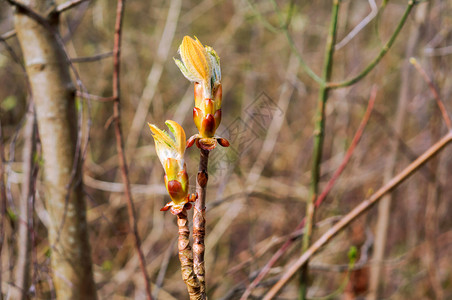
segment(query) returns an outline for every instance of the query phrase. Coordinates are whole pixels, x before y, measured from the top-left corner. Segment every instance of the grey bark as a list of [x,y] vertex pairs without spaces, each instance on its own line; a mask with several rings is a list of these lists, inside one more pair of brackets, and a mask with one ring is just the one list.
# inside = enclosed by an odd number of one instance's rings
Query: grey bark
[[[45,188],[45,204],[51,218],[51,223],[48,229],[49,241],[51,248],[51,264],[56,295],[58,299],[96,299],[96,292],[93,278],[91,258],[86,218],[86,207],[83,195],[81,173],[80,149],[76,148],[77,134],[77,110],[75,104],[75,89],[70,76],[67,58],[58,39],[58,19],[54,14],[47,27],[30,17],[28,12],[22,9],[17,9],[15,16],[15,25],[32,91],[36,112],[37,121],[42,147],[44,162]],[[38,13],[43,15],[54,7],[54,2],[47,0],[27,0],[20,3],[28,6]]]

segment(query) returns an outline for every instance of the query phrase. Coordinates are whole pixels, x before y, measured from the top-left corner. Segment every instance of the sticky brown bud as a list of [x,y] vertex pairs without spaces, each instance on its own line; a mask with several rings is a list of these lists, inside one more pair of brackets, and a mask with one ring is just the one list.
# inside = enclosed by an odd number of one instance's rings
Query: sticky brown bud
[[183,192],[182,185],[179,181],[175,180],[172,180],[168,182],[167,187],[169,193],[172,199],[177,199],[181,198],[182,195],[183,197]]
[[211,114],[207,114],[202,121],[202,123],[201,127],[205,137],[211,137],[214,135],[215,131],[215,119],[213,115]]

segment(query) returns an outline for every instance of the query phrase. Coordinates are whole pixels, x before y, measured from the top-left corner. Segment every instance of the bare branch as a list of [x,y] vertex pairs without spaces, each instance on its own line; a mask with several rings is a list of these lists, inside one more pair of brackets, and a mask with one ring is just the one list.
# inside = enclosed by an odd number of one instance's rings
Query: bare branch
[[92,62],[101,60],[105,58],[111,57],[113,54],[113,52],[111,51],[109,52],[103,53],[91,56],[72,58],[69,60],[74,63],[79,63]]
[[[323,201],[326,197],[345,168],[349,161],[364,131],[365,126],[366,126],[373,108],[376,97],[376,86],[372,90],[367,109],[351,143],[342,162],[329,181],[323,191],[319,196],[315,203],[316,207],[320,206]],[[276,251],[268,262],[261,270],[257,276],[247,288],[241,298],[242,300],[247,299],[253,290],[268,273],[272,267],[276,262],[289,248],[296,239],[296,238],[291,235],[295,235],[302,230],[305,224],[305,219],[304,217],[283,245]]]
[[336,51],[340,49],[346,45],[348,43],[362,30],[377,16],[378,12],[378,8],[375,2],[375,0],[368,0],[371,11],[359,24],[348,33],[346,37],[343,38],[340,42],[335,45],[335,49]]
[[294,263],[290,266],[282,277],[270,290],[263,299],[268,300],[273,299],[280,290],[305,263],[326,244],[340,232],[350,223],[369,209],[376,203],[386,194],[390,192],[412,175],[414,174],[416,170],[422,166],[448,145],[452,140],[452,131],[451,131],[421,155],[413,162],[370,197],[362,202],[325,233]]
[[71,0],[57,6],[56,11],[60,13],[73,8],[74,7],[82,3],[91,0]]
[[444,105],[443,101],[442,101],[437,88],[431,79],[426,72],[422,67],[417,61],[414,57],[410,58],[410,63],[414,65],[414,66],[422,76],[428,85],[434,97],[441,112],[443,118],[445,122],[448,129],[448,130],[452,130],[452,123],[450,118]]
[[124,184],[125,194],[128,209],[129,223],[134,237],[135,247],[139,258],[141,270],[144,278],[146,295],[148,300],[152,300],[151,289],[148,275],[146,269],[146,264],[144,255],[141,249],[141,240],[139,236],[135,210],[130,187],[130,181],[128,175],[128,168],[124,148],[120,116],[120,55],[121,45],[122,25],[124,10],[124,0],[118,0],[117,5],[114,40],[113,57],[114,70],[113,71],[113,88],[114,108],[113,116],[115,129],[116,145],[119,158],[121,173]]

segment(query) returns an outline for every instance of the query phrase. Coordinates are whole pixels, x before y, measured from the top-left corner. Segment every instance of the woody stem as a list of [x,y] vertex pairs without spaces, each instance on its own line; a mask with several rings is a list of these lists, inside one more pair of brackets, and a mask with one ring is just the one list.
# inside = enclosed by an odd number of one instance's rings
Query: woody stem
[[197,180],[196,191],[198,196],[195,203],[193,219],[193,250],[194,264],[193,262],[194,271],[200,283],[202,295],[205,297],[206,292],[205,281],[205,273],[204,254],[205,248],[204,244],[205,232],[205,223],[206,225],[205,216],[206,190],[208,178],[208,171],[207,171],[209,151],[201,148],[199,168],[197,176]]
[[201,300],[205,299],[201,290],[199,281],[194,273],[193,268],[193,255],[191,250],[189,238],[190,232],[188,225],[187,213],[185,209],[177,215],[177,219],[178,231],[179,235],[178,240],[179,259],[181,264],[181,271],[183,280],[185,283],[191,300]]

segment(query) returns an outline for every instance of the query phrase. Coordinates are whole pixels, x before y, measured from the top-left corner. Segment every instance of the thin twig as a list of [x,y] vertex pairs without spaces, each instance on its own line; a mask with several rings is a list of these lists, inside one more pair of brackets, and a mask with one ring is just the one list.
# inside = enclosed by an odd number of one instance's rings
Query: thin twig
[[386,194],[390,192],[412,175],[422,166],[448,145],[452,140],[452,131],[449,131],[446,135],[433,145],[413,162],[370,197],[362,202],[325,233],[294,263],[293,262],[289,268],[281,278],[270,290],[263,299],[268,300],[272,299],[281,289],[304,264],[327,243],[340,232],[350,223],[369,209],[376,203]]
[[20,209],[18,230],[19,236],[17,243],[18,255],[16,262],[15,285],[17,289],[13,290],[13,294],[12,298],[23,299],[29,299],[28,291],[30,282],[30,265],[31,257],[30,253],[31,245],[31,236],[30,228],[32,215],[31,204],[33,202],[34,194],[34,157],[36,146],[36,125],[34,108],[32,104],[30,104],[27,114],[27,122],[25,126],[24,137],[25,140],[23,148],[23,171],[24,177],[22,187],[22,192],[20,200]]
[[[5,180],[4,155],[4,151],[3,138],[1,120],[0,122],[0,214],[1,218],[0,223],[0,262],[2,261],[2,253],[4,238],[4,223],[6,222],[5,218],[6,212],[6,202],[7,204],[6,197]],[[0,263],[0,295],[0,299],[3,299],[2,287],[1,286],[3,282],[2,277],[3,272],[2,267],[3,263]]]
[[0,39],[5,40],[7,40],[11,38],[16,36],[16,32],[14,29],[9,31],[1,35]]
[[176,244],[176,240],[174,239],[175,240],[171,241],[163,257],[162,262],[160,266],[156,281],[155,282],[155,286],[153,290],[153,297],[158,300],[158,295],[160,290],[163,285],[163,284],[173,252]]
[[82,3],[91,0],[71,0],[57,6],[56,11],[60,13],[73,8],[74,7]]
[[[326,197],[336,181],[342,173],[349,161],[362,135],[370,117],[376,97],[376,88],[372,88],[371,94],[366,111],[355,134],[343,160],[338,168],[330,179],[322,193],[320,194],[315,203],[316,207],[320,206]],[[247,299],[253,290],[268,273],[274,265],[279,259],[289,248],[297,238],[298,234],[305,224],[305,218],[303,218],[282,246],[277,250],[252,282],[247,288],[241,298],[241,300]]]
[[37,22],[42,25],[51,32],[54,33],[55,29],[51,26],[48,20],[43,16],[27,5],[24,4],[14,0],[6,0],[8,3],[14,6],[18,9],[24,12],[31,18]]
[[443,118],[445,122],[448,129],[448,130],[452,130],[452,123],[450,118],[443,103],[439,94],[439,92],[436,86],[426,72],[414,57],[412,57],[411,59],[410,57],[410,62],[418,71],[422,76],[428,85],[434,97],[441,112]]
[[293,52],[297,57],[302,68],[306,73],[310,77],[316,82],[321,85],[326,84],[307,64],[296,47],[293,39],[289,31],[290,20],[292,15],[293,5],[291,5],[286,20],[284,21],[281,13],[277,6],[275,1],[272,0],[273,5],[276,12],[278,16],[280,23],[280,28],[277,28],[270,24],[261,13],[257,10],[252,2],[249,0],[247,2],[251,8],[256,14],[266,28],[275,33],[276,33],[282,30]]
[[205,266],[204,257],[205,247],[204,243],[205,235],[205,226],[206,222],[205,218],[206,202],[206,193],[208,178],[208,169],[207,171],[209,151],[200,149],[200,159],[196,185],[197,199],[194,207],[193,222],[193,267],[200,284],[202,299],[205,299],[206,295],[205,276]]
[[111,57],[113,54],[113,52],[111,50],[110,52],[102,53],[90,56],[80,57],[72,58],[69,60],[73,63],[79,63],[92,62],[101,60],[105,58]]
[[113,112],[116,141],[116,145],[120,164],[121,173],[124,184],[125,195],[127,202],[129,221],[134,238],[135,246],[139,259],[141,269],[145,283],[146,296],[148,300],[152,300],[151,289],[149,279],[146,269],[146,264],[144,255],[141,249],[141,240],[138,231],[135,209],[130,188],[130,183],[128,175],[128,168],[124,151],[123,139],[122,134],[120,116],[120,53],[121,45],[122,23],[124,11],[124,0],[118,0],[117,5],[114,40],[113,57],[114,62],[113,81],[114,113]]
[[324,189],[317,199],[315,203],[316,207],[320,205],[329,193],[334,185],[336,181],[342,173],[349,161],[363,133],[364,129],[367,124],[373,109],[376,98],[377,89],[375,85],[372,89],[368,105],[365,113],[358,128],[346,153],[343,160],[340,165],[336,170],[329,181]]
[[425,48],[424,52],[426,56],[443,56],[450,55],[452,52],[452,45],[450,45],[448,46],[436,48],[430,48],[432,47]]
[[[321,85],[319,92],[319,97],[317,103],[317,109],[315,117],[314,142],[313,153],[313,159],[311,173],[310,194],[307,205],[306,212],[306,220],[305,233],[303,237],[302,252],[304,252],[309,248],[313,232],[313,225],[315,221],[315,212],[316,208],[315,204],[318,194],[318,189],[321,171],[320,168],[322,158],[324,137],[324,133],[326,121],[325,109],[330,89],[326,85]],[[324,82],[330,81],[333,65],[333,60],[334,48],[337,31],[337,25],[340,0],[333,0],[332,11],[330,25],[325,52],[325,59],[323,69],[323,74],[322,78]],[[306,299],[308,278],[308,263],[306,263],[301,270],[300,278],[299,299]]]
[[168,12],[165,24],[158,47],[157,48],[156,55],[152,67],[146,80],[146,84],[144,88],[139,102],[132,120],[126,142],[126,148],[130,157],[134,152],[138,142],[142,128],[148,114],[151,103],[158,88],[158,84],[163,73],[164,65],[167,61],[170,50],[178,22],[178,19],[182,3],[182,0],[172,0],[168,9]]
[[[57,13],[61,13],[74,7],[82,3],[91,0],[72,0],[61,4],[57,6],[55,12]],[[1,39],[7,40],[8,39],[16,36],[16,31],[17,30],[13,29],[1,35]],[[11,4],[16,5],[20,2],[6,0]]]
[[[375,263],[371,265],[370,271],[368,300],[375,300],[379,298],[379,291],[383,277],[382,267],[380,263],[385,257],[386,244],[388,239],[391,210],[391,204],[393,200],[393,195],[389,194],[382,199],[378,205],[378,215],[375,228],[375,245],[372,255],[372,259]],[[401,82],[394,122],[392,127],[398,136],[402,136],[405,127],[407,110],[411,96],[410,93],[413,88],[413,73],[410,68],[409,64],[405,61],[402,65],[401,72]],[[402,139],[395,139],[390,141],[390,146],[388,150],[389,155],[387,157],[383,173],[383,183],[388,182],[394,176],[396,169],[398,153]],[[420,19],[416,22],[412,23],[407,42],[405,52],[406,57],[411,57],[420,41],[421,35],[422,22]],[[418,13],[426,8],[426,6],[420,6]],[[427,16],[427,13],[423,13],[424,17]]]
[[354,77],[340,82],[330,82],[326,85],[330,88],[333,89],[350,86],[357,82],[366,76],[380,61],[384,57],[391,47],[395,41],[397,37],[404,25],[412,9],[417,2],[413,0],[410,0],[406,9],[394,32],[388,41],[383,47],[375,59],[360,73]]
[[115,98],[113,97],[104,97],[91,94],[77,90],[76,93],[76,94],[78,97],[87,98],[89,97],[92,100],[102,102],[110,102],[115,101]]
[[335,49],[336,51],[340,49],[346,45],[348,43],[362,30],[378,15],[378,9],[377,5],[374,0],[368,0],[371,11],[365,18],[346,35],[340,42],[335,45]]

